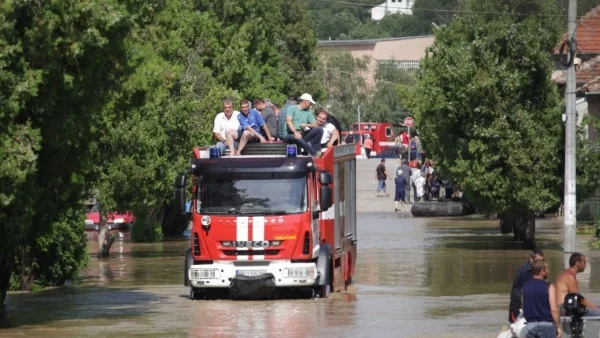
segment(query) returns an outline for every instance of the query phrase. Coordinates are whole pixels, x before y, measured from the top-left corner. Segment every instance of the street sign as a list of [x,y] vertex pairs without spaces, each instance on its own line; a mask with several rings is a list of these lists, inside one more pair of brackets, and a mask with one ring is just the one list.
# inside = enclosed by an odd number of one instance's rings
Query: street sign
[[404,120],[404,125],[407,127],[412,127],[414,121],[412,117],[406,117]]

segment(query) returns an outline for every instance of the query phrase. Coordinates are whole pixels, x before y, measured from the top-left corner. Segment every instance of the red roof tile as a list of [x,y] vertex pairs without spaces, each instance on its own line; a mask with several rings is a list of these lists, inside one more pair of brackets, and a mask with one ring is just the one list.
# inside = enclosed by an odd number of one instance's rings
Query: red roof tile
[[597,56],[580,65],[579,69],[576,73],[576,75],[578,86],[578,91],[581,90],[587,92],[598,92],[598,84],[600,84],[600,56]]
[[[578,44],[579,53],[584,54],[600,54],[600,5],[598,5],[578,20],[575,36],[575,38]],[[566,41],[567,33],[565,33],[558,44],[554,51],[555,54],[557,54],[561,45]]]

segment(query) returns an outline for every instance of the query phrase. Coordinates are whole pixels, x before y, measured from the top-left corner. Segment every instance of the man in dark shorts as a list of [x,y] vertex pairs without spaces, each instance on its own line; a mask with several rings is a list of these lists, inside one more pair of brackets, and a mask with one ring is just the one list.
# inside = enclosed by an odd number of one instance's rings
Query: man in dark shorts
[[377,193],[376,197],[381,197],[380,192],[383,191],[385,197],[389,196],[389,195],[386,191],[386,185],[385,183],[386,179],[389,179],[389,175],[387,174],[385,164],[385,158],[382,158],[379,165],[377,166],[376,171],[376,178],[378,182],[377,189]]
[[[247,99],[240,102],[240,114],[237,116],[241,127],[236,131],[231,131],[227,134],[227,138],[231,155],[241,155],[242,152],[246,144],[253,142],[267,143],[271,136],[269,130],[264,121],[260,113],[256,110],[250,110],[250,103]],[[234,140],[239,142],[237,153],[234,147]],[[267,136],[265,138],[261,133],[261,128]]]

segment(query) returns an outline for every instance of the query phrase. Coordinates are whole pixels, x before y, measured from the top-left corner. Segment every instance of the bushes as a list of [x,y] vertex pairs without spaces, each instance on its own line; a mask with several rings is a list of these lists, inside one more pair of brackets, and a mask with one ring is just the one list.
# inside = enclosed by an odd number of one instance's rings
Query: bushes
[[131,230],[132,232],[131,237],[133,242],[159,242],[163,240],[163,234],[162,229],[161,222],[154,217],[148,217],[148,214],[140,213],[136,213],[136,220],[133,225]]

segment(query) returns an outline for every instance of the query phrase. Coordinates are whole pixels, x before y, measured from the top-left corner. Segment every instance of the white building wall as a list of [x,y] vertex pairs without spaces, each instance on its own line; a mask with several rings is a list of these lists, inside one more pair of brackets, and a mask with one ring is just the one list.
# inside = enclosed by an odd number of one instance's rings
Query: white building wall
[[414,0],[386,0],[386,2],[374,7],[370,10],[371,12],[371,18],[376,21],[381,20],[386,14],[394,14],[398,13],[412,15],[412,9],[414,4]]

